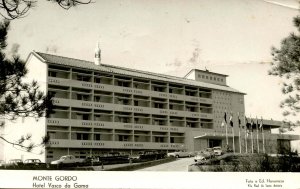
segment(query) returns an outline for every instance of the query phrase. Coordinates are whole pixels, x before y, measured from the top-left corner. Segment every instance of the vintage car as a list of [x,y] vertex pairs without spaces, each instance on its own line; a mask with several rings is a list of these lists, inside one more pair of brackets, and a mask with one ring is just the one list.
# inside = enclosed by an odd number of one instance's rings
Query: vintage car
[[59,159],[51,162],[51,165],[75,165],[82,164],[84,161],[84,159],[80,159],[75,157],[76,156],[70,155],[66,155],[64,156],[63,156]]
[[92,156],[88,156],[90,157],[86,157],[83,161],[82,164],[85,165],[90,165],[88,166],[92,165],[91,166],[101,165],[102,163],[99,159],[99,157]]
[[207,158],[208,160],[208,158],[212,158],[215,157],[215,153],[213,149],[214,148],[207,148],[202,152],[205,154]]
[[215,156],[218,156],[223,155],[223,151],[221,147],[219,146],[215,147],[213,147],[213,151]]
[[202,152],[198,152],[194,157],[194,161],[198,163],[199,164],[203,163],[207,158],[207,155],[206,154]]
[[108,152],[110,153],[104,154],[102,155],[97,157],[101,163],[105,164],[109,164],[124,163],[128,163],[129,161],[129,155],[125,154],[121,154],[120,152]]
[[16,169],[14,168],[20,169],[21,167],[21,170],[24,164],[22,160],[20,159],[10,159],[7,163],[6,165],[5,163],[6,168],[11,168]]
[[39,159],[26,159],[26,161],[25,159],[23,163],[24,165],[24,169],[29,169],[44,168],[49,168],[49,165],[45,163],[41,162],[41,160]]
[[40,159],[26,159],[23,163],[26,165],[39,165],[43,164]]
[[180,151],[174,151],[176,152],[171,152],[166,155],[169,157],[174,157],[178,158],[187,157],[191,157],[195,155],[194,152]]
[[142,161],[153,160],[162,159],[166,157],[166,153],[165,152],[161,152],[153,150],[148,150],[150,151],[141,151],[137,154],[136,155],[132,155],[128,158],[131,160],[136,161]]
[[20,159],[13,159],[9,160],[7,165],[12,166],[18,166],[23,165],[23,161]]

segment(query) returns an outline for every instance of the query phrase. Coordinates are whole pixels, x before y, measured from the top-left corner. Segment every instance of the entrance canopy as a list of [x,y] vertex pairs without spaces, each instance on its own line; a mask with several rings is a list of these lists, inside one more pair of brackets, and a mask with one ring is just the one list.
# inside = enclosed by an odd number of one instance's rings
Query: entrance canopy
[[[203,135],[195,136],[194,139],[224,139],[226,138],[226,134],[222,134],[210,133],[204,133]],[[232,135],[227,135],[228,138],[232,138]]]

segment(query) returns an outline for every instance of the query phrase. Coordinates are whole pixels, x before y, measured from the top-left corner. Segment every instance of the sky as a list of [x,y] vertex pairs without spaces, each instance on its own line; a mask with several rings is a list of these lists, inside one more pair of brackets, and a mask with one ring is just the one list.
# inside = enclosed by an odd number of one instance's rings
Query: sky
[[281,40],[292,32],[297,30],[293,27],[292,18],[298,14],[298,4],[296,0],[209,0],[190,0],[186,1],[178,0],[153,1],[139,0],[98,0],[91,4],[78,6],[65,11],[55,4],[46,1],[38,1],[37,6],[24,18],[12,21],[8,38],[8,55],[14,48],[24,60],[32,50],[80,59],[93,61],[95,47],[98,41],[102,50],[102,63],[183,77],[192,68],[202,69],[206,68],[211,71],[229,75],[227,85],[245,93],[245,107],[246,115],[254,117],[256,116],[268,119],[283,120],[279,103],[283,99],[280,86],[282,79],[267,75],[272,59],[270,51],[272,46],[279,47]]

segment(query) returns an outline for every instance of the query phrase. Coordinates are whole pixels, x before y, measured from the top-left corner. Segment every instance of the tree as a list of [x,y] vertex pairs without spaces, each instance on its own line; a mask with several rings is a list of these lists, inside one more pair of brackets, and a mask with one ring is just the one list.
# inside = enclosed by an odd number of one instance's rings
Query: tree
[[[27,70],[24,61],[15,53],[9,60],[4,52],[7,45],[6,41],[9,24],[8,20],[12,20],[22,18],[26,16],[29,10],[37,4],[37,0],[0,0],[0,15],[6,19],[0,23],[0,98],[0,127],[5,127],[5,120],[14,120],[20,117],[24,118],[27,117],[33,117],[37,119],[41,117],[46,116],[53,112],[52,96],[45,94],[39,90],[39,87],[36,81],[32,81],[30,84],[23,81],[24,76],[26,76]],[[30,151],[36,147],[45,145],[50,140],[49,136],[43,136],[40,144],[35,144],[31,142],[31,135],[29,134],[23,136],[19,139],[14,141],[8,141],[0,132],[0,139],[14,146],[17,146],[24,150]],[[51,2],[56,3],[62,8],[67,10],[78,5],[91,3],[91,0],[46,0]]]
[[[283,110],[283,116],[297,116],[300,111],[300,93],[299,95],[300,89],[300,34],[299,36],[300,28],[300,16],[296,16],[293,20],[294,25],[298,31],[297,33],[292,33],[287,37],[282,40],[280,48],[272,47],[271,52],[273,59],[271,66],[273,67],[269,71],[269,75],[278,76],[284,79],[282,86],[282,92],[286,97],[280,104],[280,106]],[[294,124],[288,123],[289,126],[293,126]]]
[[[0,0],[0,14],[5,18],[10,20],[14,19],[21,18],[27,15],[28,11],[33,7],[36,6],[37,0]],[[46,0],[56,3],[61,7],[64,9],[68,10],[72,7],[83,4],[87,4],[91,3],[91,0]]]
[[[52,100],[51,96],[48,96],[39,90],[39,87],[36,81],[29,83],[24,82],[23,79],[27,72],[25,62],[20,59],[18,55],[14,54],[12,58],[8,59],[5,54],[4,51],[7,45],[6,40],[9,27],[9,21],[4,21],[0,23],[0,92],[0,126],[3,127],[5,126],[5,120],[14,120],[20,117],[33,117],[37,119],[43,116],[48,116],[52,111]],[[4,140],[6,142],[20,147],[30,152],[36,146],[43,145],[48,141],[48,137],[43,137],[41,144],[30,143],[25,146],[25,142],[31,140],[31,135],[22,136],[21,138],[15,141],[9,141],[2,136],[4,135],[0,135],[0,139]]]

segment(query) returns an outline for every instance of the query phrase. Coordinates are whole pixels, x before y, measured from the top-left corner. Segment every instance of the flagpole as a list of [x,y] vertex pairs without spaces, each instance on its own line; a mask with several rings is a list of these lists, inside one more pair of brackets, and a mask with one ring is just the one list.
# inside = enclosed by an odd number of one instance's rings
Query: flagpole
[[263,120],[261,116],[261,125],[260,126],[262,134],[263,150],[263,153],[265,153],[265,147],[264,134],[263,124]]
[[235,154],[235,149],[234,136],[234,130],[232,126],[232,130],[233,144],[233,151]]
[[247,146],[247,129],[248,123],[247,125],[248,121],[247,119],[246,121],[246,116],[244,116],[245,130],[245,152],[248,153]]
[[233,115],[231,111],[229,122],[232,129],[232,140],[233,144],[232,145],[233,153],[235,153],[235,149],[234,136],[233,121]]
[[252,153],[254,153],[254,149],[253,140],[253,121],[250,116],[251,124],[251,129],[250,127],[251,131],[251,143]]
[[239,143],[240,155],[242,153],[241,148],[241,140],[240,127],[239,130]]
[[252,154],[254,150],[253,147],[253,132],[251,130],[251,142],[252,146],[251,144],[252,148]]
[[264,136],[264,131],[262,129],[262,133],[263,145],[263,153],[265,153],[265,149]]
[[247,146],[247,127],[245,130],[245,152],[248,153]]
[[226,142],[228,148],[228,141],[227,128],[227,123],[225,123],[226,135]]
[[241,146],[241,136],[240,132],[241,122],[239,115],[239,111],[238,113],[238,119],[239,133],[239,143],[240,155],[242,153]]
[[258,120],[256,116],[256,125],[257,139],[257,146],[258,152],[257,153],[261,152],[260,151],[259,146],[259,135],[258,124]]

